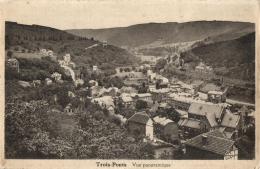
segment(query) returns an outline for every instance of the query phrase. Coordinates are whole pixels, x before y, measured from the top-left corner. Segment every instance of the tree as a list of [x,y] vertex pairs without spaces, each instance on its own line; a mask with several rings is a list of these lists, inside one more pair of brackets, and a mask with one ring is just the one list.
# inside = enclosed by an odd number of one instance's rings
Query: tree
[[83,114],[79,124],[82,124],[83,134],[83,140],[85,140],[84,144],[83,149],[86,153],[81,154],[88,154],[88,158],[109,159],[123,159],[127,158],[136,159],[140,159],[148,156],[151,157],[150,153],[151,149],[146,149],[147,143],[143,143],[142,140],[137,140],[129,138],[127,131],[124,127],[120,127],[113,123],[110,123],[106,120],[98,120],[92,117],[91,113],[89,112]]
[[11,57],[12,59],[13,53],[12,51],[8,51],[7,54],[7,55],[10,59]]
[[161,87],[161,80],[157,80],[156,83],[156,89],[160,89]]
[[147,74],[147,69],[143,69],[142,72],[143,74]]
[[167,63],[168,62],[164,59],[162,58],[158,60],[155,66],[156,70],[158,71],[164,68]]
[[[123,126],[119,126],[113,123],[109,122],[100,110],[97,111],[89,107],[87,111],[79,113],[73,118],[61,112],[54,112],[49,108],[49,104],[44,100],[25,102],[21,100],[16,100],[11,98],[7,98],[5,120],[5,132],[6,158],[36,158],[79,159],[120,159],[120,158],[124,159],[128,158],[132,159],[153,158],[153,152],[150,146],[141,140],[137,140],[128,136],[127,130]],[[92,111],[99,112],[93,114]]]
[[132,70],[135,71],[136,71],[136,67],[134,66],[132,66]]
[[17,51],[19,50],[19,47],[15,47],[14,50]]
[[147,92],[149,88],[144,81],[140,87],[139,86],[138,93],[147,93]]
[[146,109],[147,107],[147,102],[142,100],[137,100],[136,104],[136,108],[137,110]]
[[20,155],[23,155],[20,153],[25,152],[26,155],[26,153],[32,150],[37,151],[38,149],[37,148],[33,149],[29,149],[31,148],[25,144],[28,140],[32,140],[35,136],[36,138],[37,133],[41,133],[41,128],[43,128],[43,123],[41,122],[39,117],[45,118],[43,116],[43,115],[47,110],[48,106],[47,102],[43,101],[32,101],[28,103],[24,102],[8,102],[6,107],[5,120],[5,134],[6,152],[9,157],[7,158],[15,158]]

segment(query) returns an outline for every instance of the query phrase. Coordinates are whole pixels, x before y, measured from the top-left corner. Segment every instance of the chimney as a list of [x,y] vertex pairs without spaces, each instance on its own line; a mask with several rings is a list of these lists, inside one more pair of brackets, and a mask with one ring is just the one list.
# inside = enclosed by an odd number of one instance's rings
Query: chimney
[[202,144],[205,145],[208,143],[207,136],[206,135],[202,135]]

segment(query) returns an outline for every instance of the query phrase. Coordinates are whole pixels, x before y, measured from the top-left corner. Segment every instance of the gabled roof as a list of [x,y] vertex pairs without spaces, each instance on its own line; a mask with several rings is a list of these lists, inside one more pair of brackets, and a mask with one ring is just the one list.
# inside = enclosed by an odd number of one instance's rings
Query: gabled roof
[[206,116],[209,123],[211,127],[214,127],[218,125],[217,121],[216,120],[216,115],[213,113],[207,113]]
[[[210,152],[215,153],[220,155],[224,155],[229,152],[234,144],[234,141],[230,140],[225,138],[220,135],[221,132],[219,131],[212,131],[210,132],[201,134],[191,139],[184,143],[188,146],[195,147],[195,148]],[[202,139],[203,135],[207,136],[207,143],[205,144],[203,144]]]
[[198,120],[194,119],[189,118],[191,119],[180,119],[178,123],[179,126],[183,127],[187,127],[197,129],[201,129],[200,123],[202,123]]
[[205,116],[210,113],[216,114],[215,115],[216,118],[220,118],[224,108],[223,105],[213,104],[194,103],[192,103],[189,108],[188,112],[191,114],[202,115],[200,116]]
[[225,136],[223,132],[222,133],[219,129],[217,130],[218,129],[211,131],[206,134],[208,135],[222,138],[225,138]]
[[206,116],[206,117],[208,121],[212,128],[213,127],[214,127],[218,125],[218,124],[216,120],[220,118],[224,108],[222,105],[212,104],[193,103],[192,103],[189,108],[188,112],[190,113],[188,114],[193,114],[202,116]]
[[141,124],[146,125],[147,123],[150,119],[150,117],[144,112],[139,112],[137,113],[136,113],[128,119],[128,122],[135,122]]
[[95,101],[99,103],[99,105],[100,105],[104,104],[107,108],[111,107],[115,107],[113,99],[111,96],[104,96],[102,97],[97,98],[93,99],[92,98],[92,102],[96,102]]
[[173,121],[164,117],[157,116],[153,118],[154,122],[155,122],[163,126],[165,126],[169,123],[172,123]]
[[179,116],[187,116],[188,114],[188,112],[183,110],[178,109],[174,109],[181,115]]
[[223,119],[221,123],[221,125],[225,127],[236,128],[239,122],[240,118],[240,116],[238,115],[236,115],[232,113],[229,111],[227,111],[224,115]]

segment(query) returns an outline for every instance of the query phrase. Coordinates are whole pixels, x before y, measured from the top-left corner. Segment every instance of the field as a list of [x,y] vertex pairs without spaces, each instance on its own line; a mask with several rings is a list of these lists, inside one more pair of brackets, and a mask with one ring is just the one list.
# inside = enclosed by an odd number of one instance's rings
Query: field
[[42,54],[38,53],[25,53],[17,52],[13,52],[13,56],[17,58],[24,58],[28,59],[35,58],[40,58],[44,57]]

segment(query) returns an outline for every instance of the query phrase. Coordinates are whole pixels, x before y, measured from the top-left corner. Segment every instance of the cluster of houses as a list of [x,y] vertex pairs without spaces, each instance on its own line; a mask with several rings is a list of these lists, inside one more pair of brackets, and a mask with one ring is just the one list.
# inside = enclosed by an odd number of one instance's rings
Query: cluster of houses
[[205,63],[201,62],[195,67],[195,70],[196,72],[201,74],[204,73],[212,73],[213,72],[213,68],[211,66],[207,66]]
[[[121,124],[126,126],[129,134],[136,138],[144,140],[154,146],[155,154],[155,158],[160,158],[165,155],[175,159],[173,151],[181,151],[187,159],[238,159],[239,149],[235,146],[235,141],[242,135],[247,125],[245,121],[246,114],[241,111],[232,112],[229,104],[226,103],[227,88],[214,88],[209,85],[203,86],[201,82],[195,81],[189,84],[173,79],[169,79],[157,73],[153,73],[151,65],[140,65],[142,66],[128,72],[128,76],[124,80],[124,85],[120,90],[116,87],[105,88],[99,85],[97,81],[91,79],[88,83],[88,86],[83,93],[89,92],[89,96],[85,96],[81,97],[84,103],[84,98],[87,97],[95,104],[107,110],[109,116],[113,116],[119,120]],[[62,60],[58,60],[59,65],[65,69],[72,78],[76,87],[85,84],[79,71],[75,70],[76,65],[71,60],[70,54],[65,54]],[[50,77],[45,79],[45,84],[49,85],[54,82],[59,83],[63,82],[61,73],[55,72]],[[213,70],[201,62],[194,70],[200,72],[204,71],[209,72]],[[119,107],[123,110],[133,110],[134,112],[130,117],[126,117],[122,111],[119,115],[116,111]],[[8,65],[19,70],[19,62],[15,59],[8,59]],[[68,115],[73,115],[72,103],[69,103],[64,110]],[[146,106],[140,109],[136,109],[138,101],[146,102]],[[42,84],[40,80],[34,80],[31,84],[35,86]],[[45,55],[53,55],[52,51],[40,50]],[[68,91],[69,97],[77,97],[72,91]],[[99,71],[98,66],[93,66],[93,72]],[[141,92],[139,92],[140,87],[146,88]],[[254,123],[254,117],[252,117],[250,123]],[[121,72],[118,67],[118,74],[126,72]],[[106,47],[106,42],[102,44]],[[178,64],[183,61],[178,60]]]
[[195,103],[190,104],[187,117],[181,117],[179,121],[177,122],[162,116],[152,116],[149,111],[136,113],[127,120],[127,126],[129,133],[135,136],[139,136],[141,135],[145,138],[153,142],[157,142],[159,138],[168,143],[169,151],[172,151],[172,147],[179,145],[184,145],[185,147],[183,150],[185,158],[192,159],[238,159],[238,150],[235,144],[236,139],[241,135],[244,125],[244,118],[240,112],[233,113],[222,105]]
[[[215,90],[200,91],[201,83],[187,84],[180,81],[170,80],[163,76],[155,73],[148,69],[147,73],[141,82],[138,78],[129,77],[127,80],[131,79],[139,85],[147,85],[147,92],[139,94],[136,85],[130,85],[126,83],[122,90],[112,87],[108,89],[98,86],[97,82],[90,82],[94,84],[90,89],[93,102],[97,103],[107,109],[112,113],[119,104],[126,109],[132,109],[136,112],[129,118],[123,117],[124,123],[127,127],[129,133],[135,137],[142,137],[144,141],[148,141],[157,146],[162,154],[167,153],[173,155],[172,152],[176,147],[184,147],[182,150],[186,158],[193,159],[193,158],[202,159],[238,159],[238,151],[235,144],[236,139],[242,135],[245,127],[245,115],[238,111],[232,113],[230,109],[231,105],[226,103],[226,98],[227,88],[223,89]],[[174,113],[167,115],[157,114],[158,110],[167,112],[167,108],[179,115],[178,121],[171,117]],[[135,107],[138,100],[141,100],[147,103],[147,108],[140,110],[136,110]],[[155,151],[158,158],[161,154]],[[198,157],[197,153],[203,155]],[[162,147],[157,145],[163,145]]]

